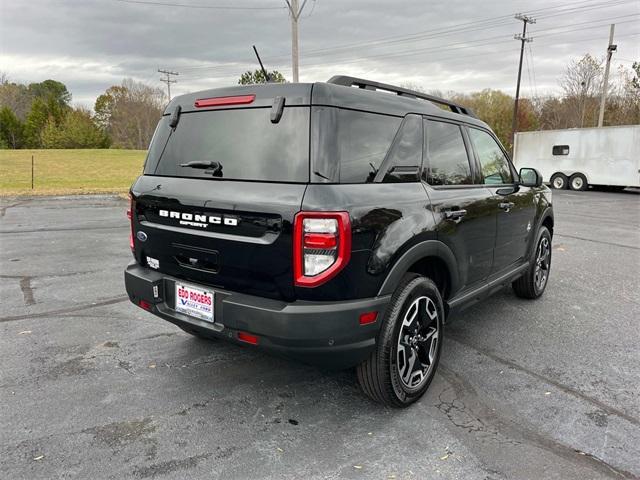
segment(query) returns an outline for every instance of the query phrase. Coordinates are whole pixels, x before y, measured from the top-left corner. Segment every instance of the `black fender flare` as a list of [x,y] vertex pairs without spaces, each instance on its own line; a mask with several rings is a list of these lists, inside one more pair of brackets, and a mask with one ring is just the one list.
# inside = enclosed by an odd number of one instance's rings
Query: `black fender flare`
[[426,257],[436,257],[445,262],[448,268],[451,285],[450,292],[455,293],[459,288],[459,276],[456,258],[450,248],[442,242],[437,240],[425,240],[409,248],[393,265],[387,275],[378,293],[379,296],[392,294],[403,277],[411,266],[418,261]]
[[[553,224],[555,225],[553,210],[552,206],[548,205],[543,211],[538,220],[536,226],[535,234],[531,238],[531,242],[527,250],[527,257],[531,263],[532,261],[533,255],[536,247],[537,241],[539,237],[539,233],[542,226],[546,219],[550,218]],[[553,239],[553,233],[554,232],[550,231],[551,235]]]

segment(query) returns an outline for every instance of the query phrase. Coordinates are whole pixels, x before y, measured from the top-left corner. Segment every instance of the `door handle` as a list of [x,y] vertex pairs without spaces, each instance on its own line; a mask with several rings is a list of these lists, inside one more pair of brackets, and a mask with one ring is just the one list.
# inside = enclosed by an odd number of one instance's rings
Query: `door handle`
[[515,204],[512,202],[503,202],[499,203],[499,208],[504,210],[507,212],[509,212],[511,208],[513,208]]
[[445,211],[445,218],[448,219],[456,221],[460,221],[467,213],[467,211],[463,209],[459,210],[453,210]]

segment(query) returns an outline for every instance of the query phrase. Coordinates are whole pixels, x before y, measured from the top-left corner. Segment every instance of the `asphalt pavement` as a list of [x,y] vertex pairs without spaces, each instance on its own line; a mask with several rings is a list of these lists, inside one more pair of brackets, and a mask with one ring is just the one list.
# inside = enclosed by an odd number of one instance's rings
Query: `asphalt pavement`
[[442,362],[429,391],[421,401],[405,411],[383,408],[361,395],[353,372],[329,372],[261,354],[251,348],[196,339],[129,303],[124,291],[122,271],[130,259],[126,202],[115,197],[0,198],[0,479],[70,478],[237,479],[559,479],[640,478],[640,194],[589,192],[554,192],[556,219],[551,275],[545,296],[536,301],[520,300],[508,289],[458,315],[446,329]]

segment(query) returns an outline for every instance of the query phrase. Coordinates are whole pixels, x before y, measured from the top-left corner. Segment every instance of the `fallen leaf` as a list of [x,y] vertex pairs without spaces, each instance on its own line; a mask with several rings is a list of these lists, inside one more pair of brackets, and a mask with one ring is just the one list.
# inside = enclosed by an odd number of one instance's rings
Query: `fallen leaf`
[[151,364],[147,367],[150,368],[156,368],[156,364]]
[[30,330],[24,330],[26,331],[22,331],[17,334],[21,335],[30,334],[33,332]]
[[44,455],[40,455],[38,456],[33,458],[34,461],[38,461],[44,458]]

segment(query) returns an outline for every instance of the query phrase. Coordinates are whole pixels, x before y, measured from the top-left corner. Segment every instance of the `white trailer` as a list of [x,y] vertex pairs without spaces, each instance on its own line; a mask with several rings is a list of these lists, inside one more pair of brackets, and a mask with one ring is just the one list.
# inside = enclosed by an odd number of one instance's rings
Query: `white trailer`
[[599,185],[619,188],[632,187],[640,187],[640,125],[523,132],[516,134],[514,146],[514,163],[518,168],[525,167],[535,168],[541,173],[543,180],[553,188],[560,189],[585,190],[590,185]]

